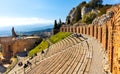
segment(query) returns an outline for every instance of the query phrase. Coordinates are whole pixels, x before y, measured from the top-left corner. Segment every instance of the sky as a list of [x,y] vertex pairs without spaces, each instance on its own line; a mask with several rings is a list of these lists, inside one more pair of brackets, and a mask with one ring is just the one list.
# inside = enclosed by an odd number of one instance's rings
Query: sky
[[[88,2],[91,0],[0,0],[0,27],[8,26],[13,25],[11,26],[20,25],[26,25],[35,24],[48,25],[53,24],[55,19],[59,20],[60,18],[63,21],[65,21],[66,17],[71,9],[76,6],[81,2],[84,1]],[[103,4],[116,4],[120,3],[120,0],[103,0]]]

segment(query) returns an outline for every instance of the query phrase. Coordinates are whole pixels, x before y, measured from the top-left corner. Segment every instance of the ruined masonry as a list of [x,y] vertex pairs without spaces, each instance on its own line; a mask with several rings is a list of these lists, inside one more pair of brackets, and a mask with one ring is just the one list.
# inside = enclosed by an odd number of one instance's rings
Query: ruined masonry
[[60,31],[63,32],[68,32],[77,33],[86,34],[91,36],[97,39],[98,39],[98,40],[102,45],[104,47],[104,51],[105,51],[107,55],[110,68],[110,70],[112,73],[113,74],[120,74],[120,5],[117,5],[112,7],[107,11],[110,12],[110,11],[114,13],[111,19],[109,20],[105,23],[101,25],[93,25],[77,26],[71,26],[65,25],[60,28]]
[[18,37],[14,30],[14,26],[12,29],[12,37],[0,37],[0,42],[2,49],[2,53],[4,58],[9,60],[13,55],[14,57],[17,53],[21,52],[25,52],[28,51],[33,48],[34,48],[36,43],[39,43],[43,40],[39,37],[35,36],[29,36],[23,37],[25,36],[21,37]]

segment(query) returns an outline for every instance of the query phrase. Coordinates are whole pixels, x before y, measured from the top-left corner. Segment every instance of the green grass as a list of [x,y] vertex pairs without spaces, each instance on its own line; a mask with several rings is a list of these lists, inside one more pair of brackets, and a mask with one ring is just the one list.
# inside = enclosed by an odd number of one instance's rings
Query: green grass
[[48,42],[44,40],[41,42],[41,43],[30,51],[29,52],[28,56],[30,57],[36,53],[40,52],[48,47]]
[[54,43],[58,42],[71,34],[72,33],[66,32],[60,32],[50,37],[49,40],[53,43]]
[[[38,53],[47,48],[48,48],[48,42],[45,40],[43,40],[40,44],[31,50],[29,52],[28,56],[30,57],[36,53]],[[63,39],[71,34],[72,33],[66,32],[60,32],[50,37],[49,40],[53,43],[55,43]]]

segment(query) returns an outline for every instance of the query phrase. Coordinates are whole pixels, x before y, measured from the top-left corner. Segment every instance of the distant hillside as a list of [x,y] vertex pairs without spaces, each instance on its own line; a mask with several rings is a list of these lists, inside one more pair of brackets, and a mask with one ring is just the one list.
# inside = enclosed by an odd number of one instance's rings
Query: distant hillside
[[28,35],[38,35],[42,33],[43,32],[51,32],[53,28],[48,28],[46,29],[37,30],[26,32],[22,32],[19,34]]

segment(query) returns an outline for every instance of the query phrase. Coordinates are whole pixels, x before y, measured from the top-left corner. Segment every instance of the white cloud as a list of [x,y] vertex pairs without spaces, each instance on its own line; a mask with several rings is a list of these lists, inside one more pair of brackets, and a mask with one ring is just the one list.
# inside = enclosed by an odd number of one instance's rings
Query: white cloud
[[21,25],[28,25],[37,24],[48,25],[53,24],[53,20],[44,19],[35,17],[33,18],[12,18],[4,17],[0,17],[0,27],[6,26],[10,26]]

